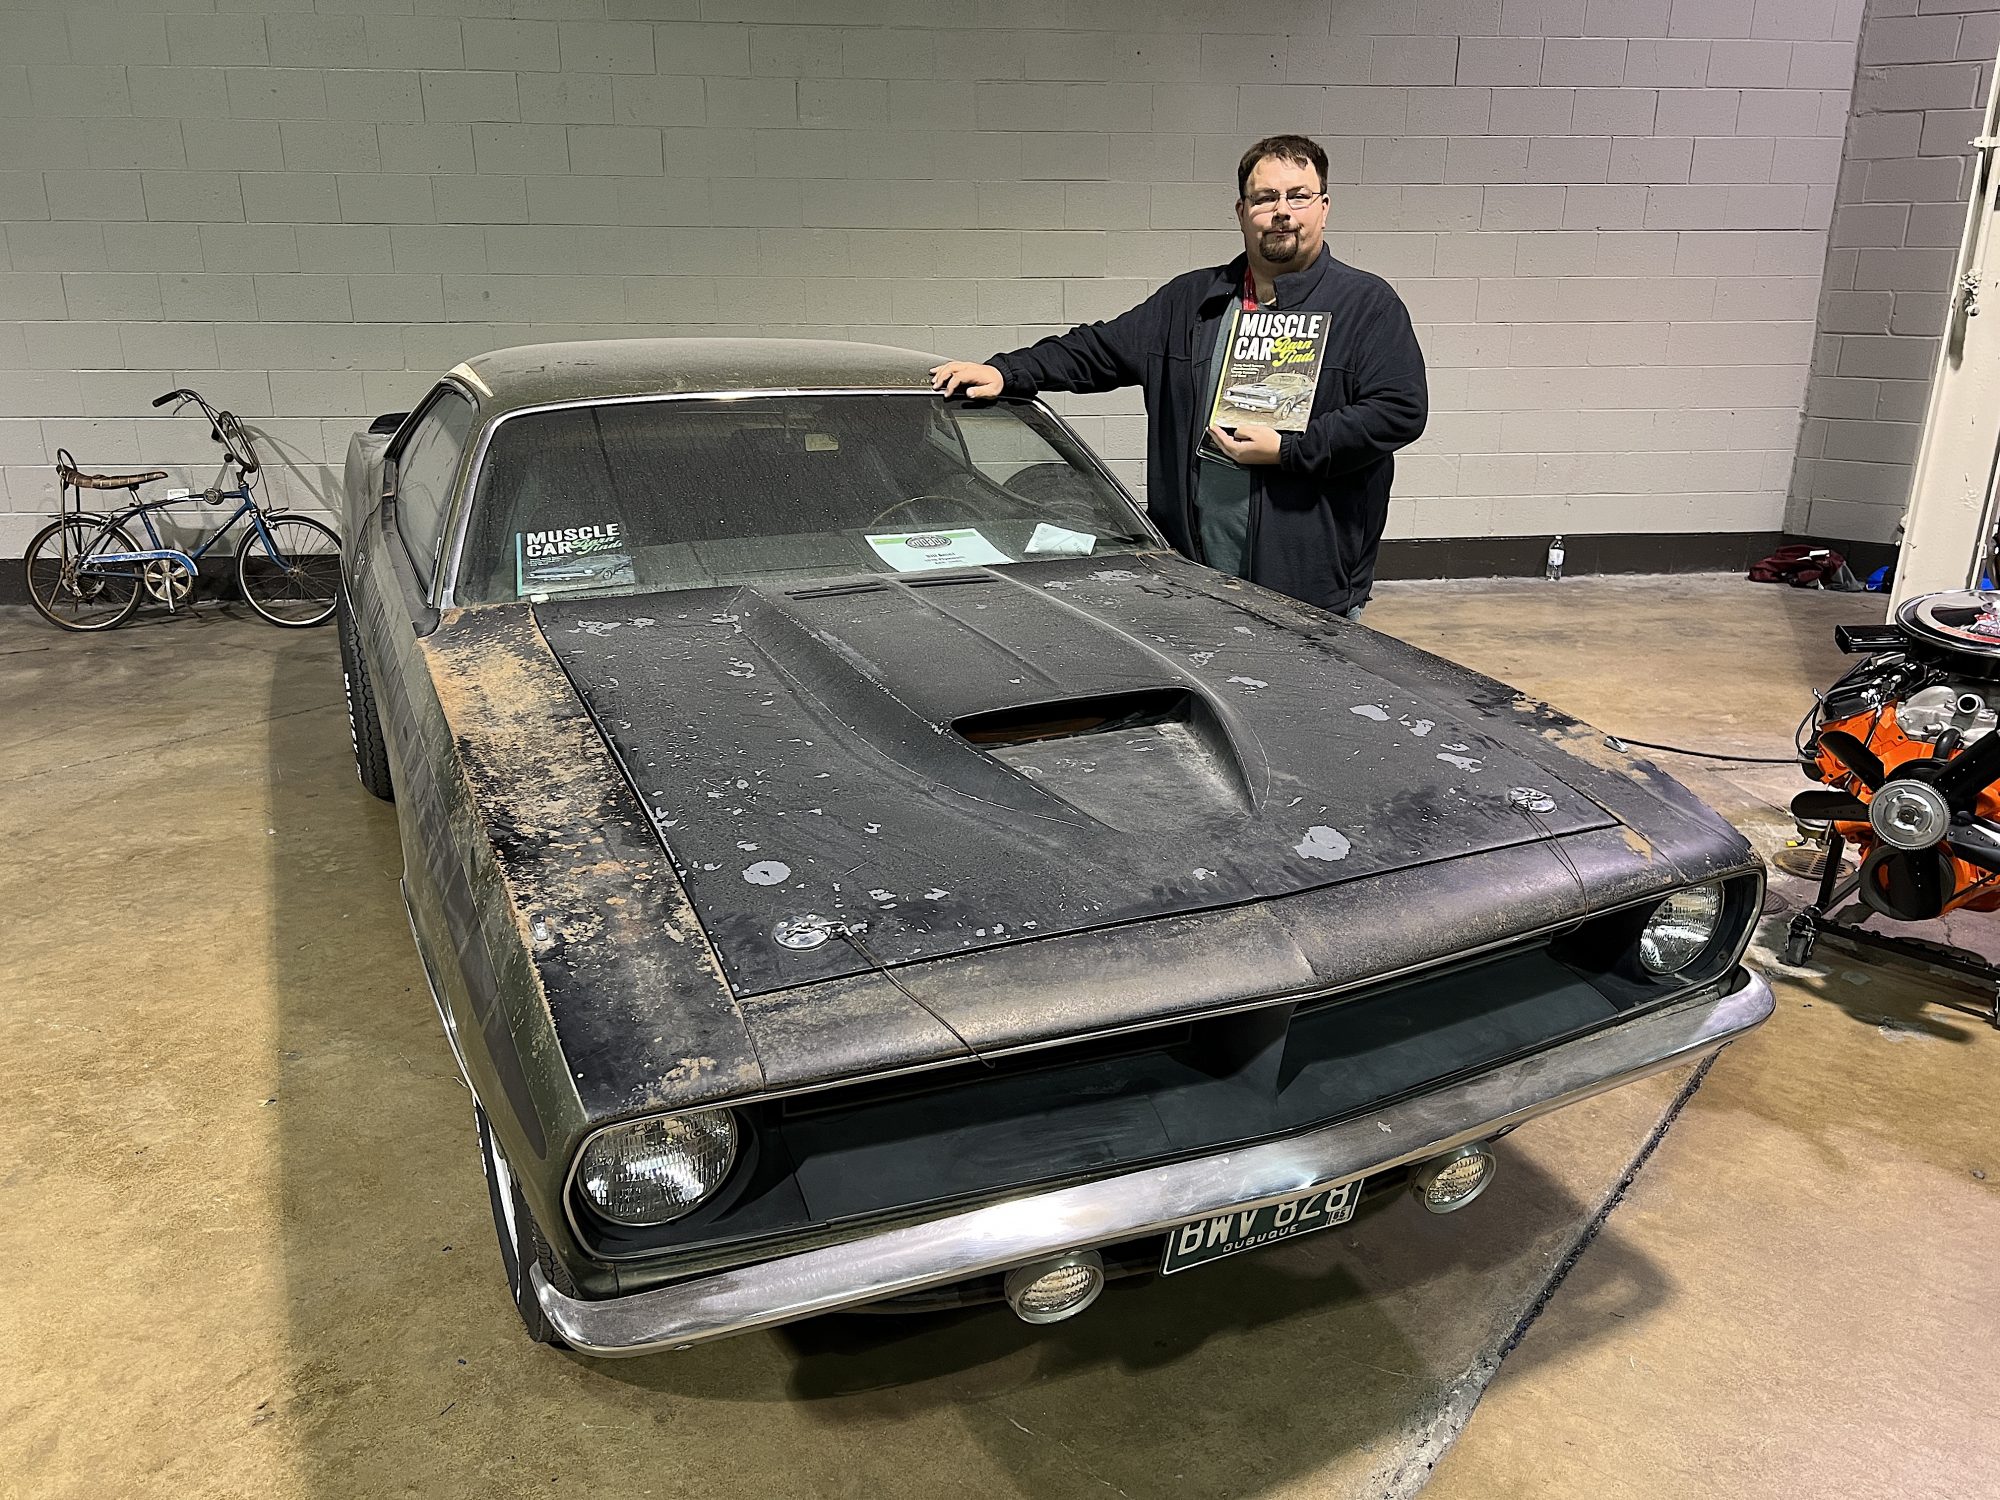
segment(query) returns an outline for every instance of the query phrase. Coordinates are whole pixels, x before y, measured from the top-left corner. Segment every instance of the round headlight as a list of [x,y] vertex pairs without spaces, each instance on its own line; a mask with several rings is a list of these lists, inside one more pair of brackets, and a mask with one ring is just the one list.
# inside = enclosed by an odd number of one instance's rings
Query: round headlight
[[605,1218],[622,1225],[647,1226],[666,1223],[691,1211],[722,1185],[736,1156],[737,1129],[733,1115],[725,1109],[637,1121],[600,1132],[585,1147],[578,1165],[577,1182],[588,1203]]
[[1711,884],[1687,888],[1673,893],[1654,910],[1639,936],[1638,950],[1641,963],[1649,972],[1663,976],[1678,971],[1704,951],[1716,933],[1723,907],[1721,887]]

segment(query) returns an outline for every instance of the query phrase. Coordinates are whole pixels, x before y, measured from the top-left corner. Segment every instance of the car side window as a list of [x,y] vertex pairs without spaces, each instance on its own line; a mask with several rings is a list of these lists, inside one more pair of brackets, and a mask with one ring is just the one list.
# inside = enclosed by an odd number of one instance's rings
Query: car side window
[[457,471],[475,416],[471,402],[447,387],[425,411],[397,458],[395,522],[420,580],[430,581]]

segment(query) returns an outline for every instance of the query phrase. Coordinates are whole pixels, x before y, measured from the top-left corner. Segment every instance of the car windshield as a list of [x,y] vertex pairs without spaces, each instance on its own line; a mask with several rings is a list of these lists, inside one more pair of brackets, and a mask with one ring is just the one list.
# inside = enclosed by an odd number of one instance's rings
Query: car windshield
[[904,573],[1136,551],[1157,545],[1131,501],[1101,475],[1073,437],[1042,410],[1025,401],[973,404],[916,394],[791,395],[608,402],[522,413],[498,423],[480,468],[456,588],[461,603],[794,581],[868,573]]

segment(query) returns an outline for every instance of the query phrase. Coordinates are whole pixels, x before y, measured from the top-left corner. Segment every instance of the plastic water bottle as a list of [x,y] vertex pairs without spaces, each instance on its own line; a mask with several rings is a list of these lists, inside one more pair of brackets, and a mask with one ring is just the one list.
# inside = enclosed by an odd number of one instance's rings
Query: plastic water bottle
[[1550,581],[1556,581],[1562,579],[1565,554],[1564,539],[1559,535],[1552,540],[1547,552],[1545,566],[1545,578]]

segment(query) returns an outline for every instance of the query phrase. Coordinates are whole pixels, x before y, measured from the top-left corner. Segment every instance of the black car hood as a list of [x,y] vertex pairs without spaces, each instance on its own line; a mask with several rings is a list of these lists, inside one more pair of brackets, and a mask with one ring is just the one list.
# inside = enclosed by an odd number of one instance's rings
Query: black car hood
[[[1168,557],[1147,554],[796,587],[739,587],[609,600],[552,600],[533,607],[542,632],[619,757],[655,824],[736,993],[746,996],[992,945],[1244,903],[1618,823],[1602,806],[1551,769],[1563,756],[1424,672],[1394,669],[1424,654]],[[804,948],[780,943],[781,925],[817,916],[849,931]]]

